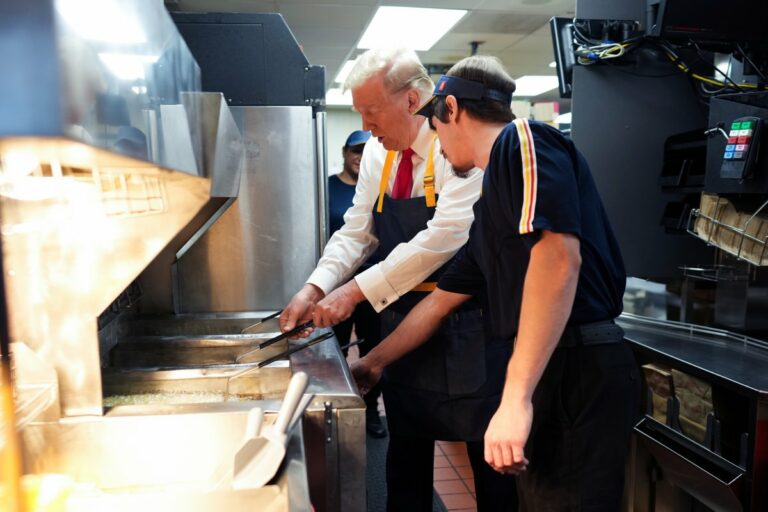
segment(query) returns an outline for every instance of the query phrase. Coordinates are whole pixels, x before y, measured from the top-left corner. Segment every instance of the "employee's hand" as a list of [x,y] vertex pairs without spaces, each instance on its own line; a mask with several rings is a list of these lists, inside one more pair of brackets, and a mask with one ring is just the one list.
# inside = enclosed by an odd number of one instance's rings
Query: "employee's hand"
[[370,358],[364,357],[350,365],[350,370],[361,394],[364,395],[368,393],[372,387],[376,385],[380,379],[382,374],[383,368],[375,366],[370,362]]
[[354,311],[357,304],[366,298],[365,297],[354,279],[344,285],[338,288],[316,304],[312,318],[317,328],[334,326],[350,317]]
[[529,461],[524,457],[524,448],[530,432],[533,414],[533,407],[530,400],[511,400],[502,402],[489,424],[484,437],[485,457],[486,462],[495,470],[501,473],[516,475],[526,470]]
[[[282,332],[288,331],[303,323],[307,322],[313,318],[313,313],[316,303],[324,297],[324,293],[316,286],[308,283],[297,293],[292,298],[286,306],[279,318],[279,324]],[[314,330],[310,328],[300,332],[297,337],[302,338],[309,336]]]

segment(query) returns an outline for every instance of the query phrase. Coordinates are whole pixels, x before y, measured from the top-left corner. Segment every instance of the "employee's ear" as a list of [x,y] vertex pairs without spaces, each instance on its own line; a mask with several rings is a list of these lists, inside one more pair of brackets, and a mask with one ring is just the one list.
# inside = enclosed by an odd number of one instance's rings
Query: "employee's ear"
[[449,120],[458,121],[458,104],[456,98],[452,95],[448,95],[445,100],[445,102],[448,112],[449,116]]

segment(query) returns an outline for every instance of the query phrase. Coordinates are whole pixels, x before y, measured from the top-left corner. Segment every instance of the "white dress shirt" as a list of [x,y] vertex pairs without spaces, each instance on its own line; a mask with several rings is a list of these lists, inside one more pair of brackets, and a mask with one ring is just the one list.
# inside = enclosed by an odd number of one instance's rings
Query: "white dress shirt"
[[[473,205],[479,197],[482,183],[482,172],[475,167],[465,179],[455,175],[449,162],[441,155],[439,139],[434,148],[434,167],[435,191],[439,195],[434,216],[423,229],[408,242],[399,244],[384,260],[356,276],[355,280],[368,301],[378,313],[408,292],[450,259],[467,240],[469,228],[473,220]],[[380,182],[387,151],[377,139],[371,138],[366,144],[361,160],[358,180],[352,205],[344,215],[344,224],[330,239],[316,268],[307,281],[317,286],[326,294],[347,281],[377,248],[379,243],[375,230],[372,211],[378,200]],[[414,171],[412,197],[424,197],[423,179],[428,155],[434,133],[424,121],[411,147],[415,153],[412,158]],[[402,153],[398,153],[393,164],[387,187],[387,194],[391,194]]]

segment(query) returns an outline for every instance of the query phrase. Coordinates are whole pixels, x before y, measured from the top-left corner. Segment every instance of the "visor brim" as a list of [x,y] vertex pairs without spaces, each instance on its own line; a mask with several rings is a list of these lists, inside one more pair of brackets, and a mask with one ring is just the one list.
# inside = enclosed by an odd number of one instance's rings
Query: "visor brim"
[[434,106],[434,102],[437,97],[436,95],[433,95],[425,102],[415,111],[413,115],[420,115],[428,118],[432,117],[433,113]]

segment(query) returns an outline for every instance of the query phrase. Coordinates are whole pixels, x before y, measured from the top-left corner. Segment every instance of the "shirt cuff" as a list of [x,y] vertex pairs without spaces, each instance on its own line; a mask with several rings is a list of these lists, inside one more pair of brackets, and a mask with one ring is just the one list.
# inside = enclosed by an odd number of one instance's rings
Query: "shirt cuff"
[[335,275],[328,270],[317,267],[306,281],[309,284],[315,285],[321,289],[326,296],[336,287],[338,281]]
[[399,299],[399,295],[393,287],[387,281],[384,274],[381,269],[379,263],[356,276],[355,280],[364,295],[377,313],[379,313],[391,304]]

